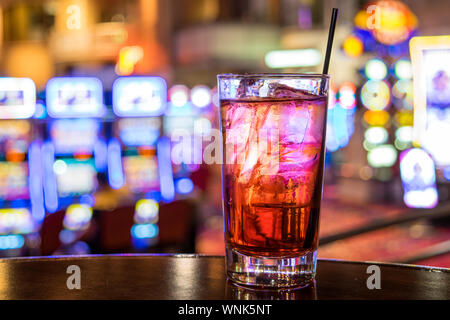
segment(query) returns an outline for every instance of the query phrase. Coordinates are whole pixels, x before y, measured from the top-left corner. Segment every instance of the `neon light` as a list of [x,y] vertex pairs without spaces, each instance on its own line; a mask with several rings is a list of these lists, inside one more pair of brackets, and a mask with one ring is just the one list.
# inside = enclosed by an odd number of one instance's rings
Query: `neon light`
[[159,206],[158,202],[152,199],[141,199],[136,203],[134,219],[136,223],[140,224],[147,223],[153,223],[151,224],[157,223],[158,219],[159,210]]
[[136,147],[137,146],[151,146],[155,145],[160,135],[161,127],[161,118],[152,117],[150,118],[125,118],[119,119],[118,124],[118,134],[122,143],[126,146]]
[[390,87],[385,81],[369,80],[363,86],[361,90],[361,101],[364,106],[368,109],[374,111],[378,111],[382,110],[387,109],[389,105],[391,100],[390,91]]
[[327,133],[326,146],[329,151],[333,152],[347,145],[353,133],[354,129],[354,110],[345,109],[340,106],[340,103],[337,103],[333,109],[329,110],[328,114],[327,125]]
[[77,233],[71,230],[64,229],[60,231],[59,236],[60,241],[65,244],[69,244],[73,242],[77,239]]
[[176,107],[182,107],[187,103],[189,95],[189,90],[186,86],[182,85],[175,85],[170,89],[169,94],[170,100],[172,105]]
[[158,116],[162,115],[166,107],[167,99],[167,86],[165,80],[160,77],[120,77],[114,81],[113,88],[113,110],[116,115],[121,117]]
[[358,37],[354,35],[350,35],[344,40],[343,47],[344,52],[349,56],[353,58],[356,58],[360,56],[363,52],[364,48],[362,40]]
[[0,250],[20,249],[25,244],[25,240],[23,236],[21,235],[7,235],[3,236],[0,236]]
[[168,202],[172,201],[174,199],[175,193],[172,168],[171,155],[170,141],[167,137],[162,137],[157,144],[158,163],[160,182],[161,195],[164,200]]
[[444,177],[447,181],[450,181],[450,165],[449,167],[445,167],[442,172]]
[[187,178],[179,178],[175,183],[177,193],[182,194],[188,194],[192,192],[194,188],[194,185],[191,179]]
[[104,114],[103,97],[103,88],[100,80],[93,77],[57,77],[49,80],[46,87],[46,95],[47,111],[50,116],[56,118],[85,117],[100,117]]
[[265,64],[270,68],[281,68],[304,67],[308,67],[315,66],[319,65],[322,61],[322,56],[320,51],[316,49],[298,49],[296,50],[277,50],[268,52],[265,56]]
[[411,126],[405,126],[398,128],[395,133],[397,139],[402,142],[410,142],[412,141],[413,133],[413,127]]
[[408,110],[412,110],[413,108],[413,85],[411,80],[398,80],[394,85],[392,89],[392,94],[395,99],[394,100],[398,108],[404,108]]
[[51,142],[45,142],[42,147],[43,164],[44,172],[44,180],[43,178],[45,206],[50,213],[55,212],[58,208],[58,199],[56,178],[53,169],[54,159],[54,148]]
[[377,41],[386,45],[393,45],[398,44],[408,39],[413,31],[417,28],[417,18],[405,4],[399,1],[389,1],[381,0],[369,4],[367,10],[369,14],[366,20],[366,25],[374,37]]
[[371,166],[376,168],[385,167],[390,167],[394,165],[396,161],[397,157],[397,150],[391,145],[385,144],[387,145],[381,145],[376,147],[372,149],[368,152],[367,157],[368,162]]
[[366,130],[364,135],[366,140],[370,143],[373,144],[380,144],[385,143],[388,139],[389,135],[386,129],[382,127],[371,127]]
[[209,87],[201,85],[199,85],[192,88],[191,93],[191,98],[192,104],[196,106],[196,107],[203,108],[208,106],[211,102],[211,91]]
[[157,237],[159,232],[158,226],[154,224],[137,224],[132,227],[131,232],[133,238],[142,239],[149,239]]
[[138,46],[127,46],[120,49],[119,54],[119,58],[116,67],[116,72],[117,74],[126,76],[131,74],[134,72],[135,66],[142,59],[144,55],[144,51],[142,47]]
[[373,80],[382,80],[387,76],[388,72],[388,70],[386,64],[380,59],[371,59],[366,63],[365,68],[365,74],[368,79]]
[[356,107],[356,97],[355,95],[356,91],[356,87],[353,83],[349,82],[345,82],[340,86],[339,91],[339,102],[341,107],[345,109],[352,109]]
[[85,194],[80,196],[79,201],[80,204],[84,204],[90,207],[94,206],[95,202],[95,197],[93,195],[89,194]]
[[430,156],[422,149],[414,148],[402,152],[400,156],[400,170],[403,188],[404,190],[404,202],[409,207],[431,208],[436,206],[438,202],[438,194],[436,188],[436,179],[434,163]]
[[62,160],[56,160],[53,165],[53,170],[56,175],[60,175],[64,174],[67,170],[67,164]]
[[30,118],[34,115],[36,108],[36,88],[34,82],[28,78],[13,78],[7,77],[1,78],[0,76],[0,119],[23,119]]
[[412,66],[410,61],[405,59],[400,59],[395,63],[394,68],[394,72],[397,78],[401,80],[410,80],[412,77]]
[[114,189],[118,189],[122,187],[124,183],[124,175],[122,169],[122,156],[121,145],[117,139],[111,139],[108,145],[108,177],[109,185]]
[[26,208],[5,208],[0,210],[0,234],[10,233],[23,234],[27,234],[32,232],[34,228],[34,223],[30,211]]
[[106,170],[107,166],[107,145],[105,141],[101,139],[97,140],[94,146],[94,156],[95,166],[98,171],[102,172]]
[[42,168],[42,157],[41,146],[39,142],[36,141],[31,143],[29,149],[28,153],[29,175],[29,189],[31,205],[31,213],[33,218],[37,223],[41,223],[43,220],[45,215],[44,204],[43,183],[42,179],[43,175]]
[[38,119],[44,119],[46,116],[46,108],[44,104],[40,101],[35,104],[35,111],[33,117],[33,118]]
[[63,224],[66,229],[71,230],[84,230],[88,227],[91,220],[93,211],[91,207],[85,204],[71,204],[67,209],[64,217]]

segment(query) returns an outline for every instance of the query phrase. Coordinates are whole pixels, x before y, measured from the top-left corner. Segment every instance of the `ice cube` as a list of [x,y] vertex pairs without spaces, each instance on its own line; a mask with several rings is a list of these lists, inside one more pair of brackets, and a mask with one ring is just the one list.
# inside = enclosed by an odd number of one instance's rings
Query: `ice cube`
[[[269,87],[268,96],[272,97],[283,98],[293,98],[305,100],[314,100],[319,98],[319,96],[312,93],[306,90],[295,88],[291,86],[284,84],[276,82],[277,83],[269,83]],[[293,80],[288,80],[286,81],[290,82]]]

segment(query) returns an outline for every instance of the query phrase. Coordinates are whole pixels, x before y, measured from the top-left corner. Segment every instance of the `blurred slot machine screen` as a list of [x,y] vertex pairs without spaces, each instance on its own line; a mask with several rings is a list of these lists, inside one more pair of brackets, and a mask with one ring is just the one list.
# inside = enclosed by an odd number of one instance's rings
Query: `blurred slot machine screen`
[[31,79],[25,78],[11,78],[8,77],[4,78],[0,78],[0,119],[24,119],[32,117],[35,111],[36,95],[36,88],[34,83]]
[[11,201],[9,200],[27,199],[29,198],[28,187],[28,164],[25,162],[0,162],[0,198],[3,200]]
[[26,120],[0,120],[0,154],[6,157],[7,152],[22,153],[24,158],[28,148],[31,138],[31,128],[30,123]]
[[104,114],[103,97],[103,89],[102,84],[99,79],[92,77],[57,77],[49,80],[46,87],[46,94],[47,110],[50,116],[57,118],[96,117],[100,117]]
[[167,86],[165,80],[159,77],[120,77],[113,83],[113,110],[115,114],[121,117],[143,117],[160,116],[164,112],[167,102]]
[[432,156],[435,161],[437,166],[441,167],[450,165],[450,146],[445,144],[441,137],[450,136],[450,36],[432,36],[430,37],[416,37],[411,40],[410,45],[413,70],[414,84],[414,140],[427,150]]
[[65,160],[60,159],[55,162],[54,169],[56,174],[56,178],[59,196],[61,197],[76,196],[93,192],[98,188],[97,172],[94,163],[92,159],[86,160],[65,159]]
[[101,124],[94,119],[59,119],[53,121],[50,125],[50,136],[55,147],[56,154],[69,154],[81,152],[92,152],[98,139]]
[[130,191],[134,193],[144,193],[152,191],[158,191],[160,186],[159,181],[157,158],[156,159],[156,152],[155,155],[143,155],[127,156],[123,158],[123,165],[126,183]]
[[127,147],[150,146],[155,145],[160,135],[161,127],[161,121],[159,117],[151,117],[149,118],[123,118],[116,122],[116,136],[118,136],[123,144]]

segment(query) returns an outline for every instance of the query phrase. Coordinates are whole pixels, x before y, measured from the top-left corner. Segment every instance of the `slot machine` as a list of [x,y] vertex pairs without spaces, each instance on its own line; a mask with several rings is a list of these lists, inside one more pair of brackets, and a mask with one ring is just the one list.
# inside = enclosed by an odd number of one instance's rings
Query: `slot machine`
[[[124,188],[129,194],[128,203],[120,208],[116,218],[122,215],[124,220],[121,224],[125,233],[127,228],[130,233],[126,234],[122,243],[111,243],[119,239],[105,236],[105,246],[112,248],[124,245],[131,239],[135,249],[145,249],[158,243],[159,235],[159,229],[158,225],[159,217],[160,201],[169,202],[174,199],[174,189],[172,172],[170,164],[170,146],[166,138],[160,137],[162,128],[161,116],[165,110],[167,99],[167,89],[165,80],[159,77],[140,77],[120,77],[113,83],[113,111],[118,118],[113,125],[113,137],[108,144],[108,178],[110,186],[115,189]],[[112,230],[111,226],[105,226],[105,230]],[[111,215],[105,219],[112,219]]]
[[[419,147],[425,151],[421,153],[413,148],[408,154],[420,154],[420,163],[415,163],[405,156],[404,164],[414,163],[415,174],[425,181],[430,182],[420,184],[421,193],[417,193],[415,198],[407,198],[411,201],[404,201],[408,205],[414,207],[434,207],[439,202],[448,201],[450,188],[450,142],[444,138],[450,136],[450,36],[427,36],[425,37],[413,37],[410,42],[410,46],[414,93],[413,97],[414,109],[413,144],[416,148]],[[402,178],[405,196],[412,193],[404,186],[409,186],[411,182]],[[427,175],[427,172],[433,172],[436,171],[436,176]],[[431,157],[432,161],[428,161]]]
[[42,243],[41,248],[44,254],[49,254],[62,247],[65,253],[69,253],[75,247],[82,251],[77,253],[88,253],[89,249],[85,242],[79,241],[86,233],[90,226],[93,214],[93,207],[95,203],[95,193],[101,188],[106,167],[106,145],[101,118],[104,114],[103,93],[102,83],[97,78],[89,77],[58,77],[49,80],[46,87],[46,97],[47,111],[50,118],[47,123],[47,138],[42,147],[45,203],[47,214],[42,230]]
[[184,85],[174,85],[169,91],[169,102],[168,107],[164,115],[164,135],[170,138],[172,152],[171,153],[171,158],[173,169],[175,190],[178,197],[185,197],[195,198],[195,188],[205,191],[206,187],[207,167],[204,163],[203,152],[206,145],[212,141],[211,136],[211,131],[213,127],[214,116],[217,112],[213,108],[211,90],[206,86],[200,85],[196,86],[190,90]]
[[34,135],[31,119],[35,113],[36,91],[34,82],[27,78],[0,78],[0,205],[0,256],[14,256],[30,254],[35,254],[33,244],[38,240],[37,232],[44,216],[42,182],[40,169],[40,144],[33,141]]

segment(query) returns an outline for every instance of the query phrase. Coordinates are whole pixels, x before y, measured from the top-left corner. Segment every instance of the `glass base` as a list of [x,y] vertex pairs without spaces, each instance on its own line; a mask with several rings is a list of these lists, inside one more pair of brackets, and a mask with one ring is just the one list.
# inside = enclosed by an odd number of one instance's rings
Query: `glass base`
[[314,279],[316,270],[317,250],[298,257],[281,258],[271,257],[250,257],[235,250],[226,248],[226,265],[228,277],[233,281],[241,285],[272,288],[301,287],[309,285]]

